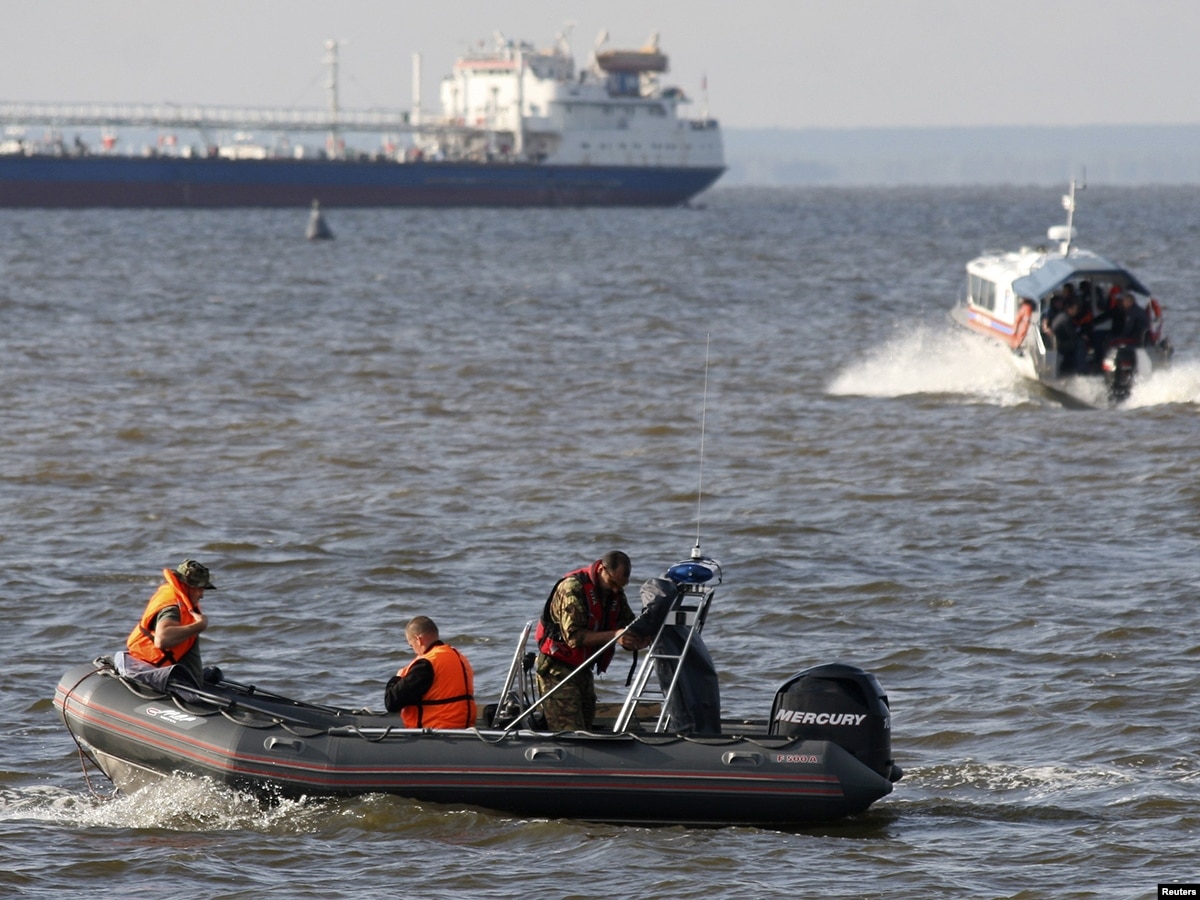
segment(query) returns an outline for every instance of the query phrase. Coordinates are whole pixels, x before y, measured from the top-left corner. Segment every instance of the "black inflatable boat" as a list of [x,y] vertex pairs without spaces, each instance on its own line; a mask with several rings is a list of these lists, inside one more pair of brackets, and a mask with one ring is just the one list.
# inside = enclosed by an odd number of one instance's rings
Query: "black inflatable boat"
[[695,549],[692,556],[643,588],[644,612],[634,626],[654,633],[622,705],[589,732],[550,733],[539,728],[539,698],[533,698],[528,624],[520,638],[498,702],[485,706],[476,729],[432,731],[403,728],[398,717],[305,703],[229,680],[198,686],[170,683],[161,691],[119,674],[108,658],[67,670],[57,687],[53,703],[83,752],[122,790],[131,792],[151,780],[176,773],[200,776],[268,798],[339,796],[388,793],[423,801],[483,807],[519,815],[647,824],[792,826],[831,821],[862,812],[890,791],[901,773],[891,759],[889,702],[874,676],[852,665],[823,665],[800,672],[777,689],[766,718],[722,719],[716,675],[700,633],[722,570]]

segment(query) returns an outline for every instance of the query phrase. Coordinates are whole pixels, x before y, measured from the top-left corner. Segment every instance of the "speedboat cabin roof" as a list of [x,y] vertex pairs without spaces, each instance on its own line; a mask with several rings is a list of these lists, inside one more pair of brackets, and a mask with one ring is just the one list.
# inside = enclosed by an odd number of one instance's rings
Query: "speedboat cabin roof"
[[1125,269],[1095,254],[1084,251],[1075,251],[1065,258],[1048,258],[1035,270],[1013,281],[1012,288],[1016,295],[1036,299],[1044,297],[1070,282],[1076,282],[1086,278],[1094,283],[1116,284],[1141,295],[1149,296],[1150,291],[1140,283],[1134,275]]

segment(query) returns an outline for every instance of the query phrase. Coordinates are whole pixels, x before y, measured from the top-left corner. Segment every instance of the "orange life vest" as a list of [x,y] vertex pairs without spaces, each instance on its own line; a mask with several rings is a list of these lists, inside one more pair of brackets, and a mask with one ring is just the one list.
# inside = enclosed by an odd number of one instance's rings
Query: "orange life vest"
[[400,710],[402,722],[408,728],[452,729],[474,727],[477,712],[473,694],[473,670],[464,656],[457,650],[445,644],[437,644],[424,655],[411,663],[400,673],[403,678],[419,659],[424,659],[433,666],[433,682],[421,700]]
[[[592,652],[583,647],[571,647],[565,640],[556,621],[551,616],[550,605],[560,584],[571,577],[580,580],[588,612],[588,631],[612,630],[617,629],[621,606],[619,594],[610,593],[608,603],[602,603],[598,595],[599,569],[602,561],[598,560],[589,566],[569,573],[556,583],[546,602],[535,635],[539,651],[545,655],[576,668],[584,663]],[[597,672],[602,673],[606,670],[615,653],[615,647],[609,647],[594,664]]]
[[160,649],[154,645],[154,628],[157,617],[162,610],[174,606],[179,609],[181,625],[188,625],[195,621],[194,613],[200,610],[188,598],[186,587],[178,573],[170,569],[163,569],[164,582],[156,591],[149,601],[138,623],[131,632],[127,640],[127,651],[136,658],[159,667],[178,663],[195,644],[198,636],[194,634],[170,648]]

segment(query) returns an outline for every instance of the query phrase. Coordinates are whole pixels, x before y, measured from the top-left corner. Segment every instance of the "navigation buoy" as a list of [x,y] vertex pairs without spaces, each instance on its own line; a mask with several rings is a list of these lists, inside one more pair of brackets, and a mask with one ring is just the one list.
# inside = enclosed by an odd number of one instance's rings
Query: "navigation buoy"
[[326,240],[333,239],[334,235],[328,226],[320,209],[319,201],[314,198],[305,236],[310,240]]

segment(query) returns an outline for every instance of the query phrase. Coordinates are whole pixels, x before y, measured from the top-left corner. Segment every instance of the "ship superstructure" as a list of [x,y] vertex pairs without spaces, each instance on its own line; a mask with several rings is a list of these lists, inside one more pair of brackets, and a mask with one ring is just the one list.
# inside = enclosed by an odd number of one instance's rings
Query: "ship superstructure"
[[492,50],[468,52],[441,85],[442,119],[432,123],[419,122],[416,131],[417,152],[433,158],[496,160],[511,159],[559,164],[652,167],[724,167],[721,132],[715,119],[685,119],[678,113],[688,99],[680,88],[661,85],[661,75],[667,71],[668,59],[659,49],[657,34],[641,50],[595,50],[587,68],[579,72],[562,36],[551,48],[539,50],[529,43],[508,40],[499,35]]

